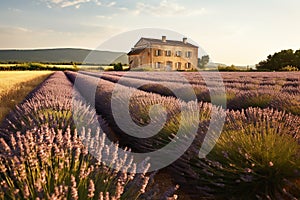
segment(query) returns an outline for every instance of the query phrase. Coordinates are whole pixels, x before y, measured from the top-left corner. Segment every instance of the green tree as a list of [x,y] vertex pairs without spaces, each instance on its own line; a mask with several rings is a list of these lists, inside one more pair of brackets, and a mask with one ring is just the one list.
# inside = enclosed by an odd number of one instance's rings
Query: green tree
[[205,55],[200,58],[198,60],[199,63],[198,64],[199,68],[204,69],[202,68],[206,68],[205,67],[209,62],[210,60],[209,55]]
[[219,65],[218,68],[219,71],[240,71],[235,65],[227,66],[225,66]]
[[294,62],[293,66],[297,67],[300,71],[300,49],[296,51],[295,50],[294,56],[295,54]]
[[122,71],[123,70],[123,66],[122,63],[115,63],[114,65],[113,63],[114,71]]
[[266,71],[278,71],[283,69],[284,67],[289,66],[295,67],[299,69],[300,67],[300,50],[298,50],[294,53],[295,52],[291,49],[287,49],[289,50],[283,50],[267,57],[267,60],[262,61],[257,65],[257,69],[259,70]]

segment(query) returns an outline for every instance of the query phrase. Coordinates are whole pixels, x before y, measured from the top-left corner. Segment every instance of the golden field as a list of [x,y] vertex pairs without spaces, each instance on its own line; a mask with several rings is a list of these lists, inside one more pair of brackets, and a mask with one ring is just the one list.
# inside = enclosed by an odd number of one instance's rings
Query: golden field
[[4,118],[13,107],[24,99],[28,93],[32,90],[53,72],[47,71],[1,71],[0,74],[0,121]]

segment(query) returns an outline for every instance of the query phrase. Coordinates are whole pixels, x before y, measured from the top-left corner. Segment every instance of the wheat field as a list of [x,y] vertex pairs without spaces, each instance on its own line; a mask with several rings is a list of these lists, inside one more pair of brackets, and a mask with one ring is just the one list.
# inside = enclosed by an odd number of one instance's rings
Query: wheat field
[[32,90],[47,77],[51,74],[53,73],[49,71],[4,71],[0,72],[0,123],[2,120],[14,106],[23,100],[28,93]]

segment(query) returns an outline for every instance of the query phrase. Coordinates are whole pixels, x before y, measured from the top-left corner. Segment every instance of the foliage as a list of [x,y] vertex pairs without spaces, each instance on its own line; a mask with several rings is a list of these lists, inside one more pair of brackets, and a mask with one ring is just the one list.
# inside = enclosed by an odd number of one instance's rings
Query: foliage
[[205,66],[209,63],[210,59],[209,55],[206,55],[202,56],[202,57],[198,59],[198,67],[202,69],[206,67]]
[[232,65],[231,66],[227,66],[223,67],[224,66],[218,66],[218,71],[240,71],[236,66]]
[[123,67],[122,63],[118,62],[120,63],[114,63],[109,65],[112,66],[113,66],[113,71],[123,71]]
[[264,71],[268,70],[269,71],[278,71],[288,66],[291,66],[298,69],[299,71],[300,67],[300,49],[294,52],[294,50],[290,49],[286,50],[283,50],[267,57],[267,60],[262,61],[255,67],[259,70]]

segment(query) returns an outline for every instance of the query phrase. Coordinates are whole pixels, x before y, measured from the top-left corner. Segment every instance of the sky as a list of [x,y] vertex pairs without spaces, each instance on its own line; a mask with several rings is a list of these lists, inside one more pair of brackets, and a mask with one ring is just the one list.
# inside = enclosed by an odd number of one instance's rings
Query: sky
[[[254,65],[267,58],[268,55],[284,49],[300,49],[300,0],[287,0],[283,1],[275,0],[205,0],[154,0],[150,1],[122,0],[109,1],[105,0],[1,0],[0,5],[0,49],[25,49],[74,47],[79,48],[100,49],[116,39],[123,40],[123,45],[113,44],[113,49],[127,51],[137,42],[138,37],[148,36],[159,37],[162,33],[169,39],[181,40],[183,36],[197,44],[209,55],[213,62],[239,66]],[[128,33],[134,33],[135,37],[127,38]]]

